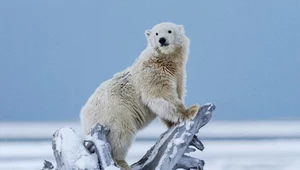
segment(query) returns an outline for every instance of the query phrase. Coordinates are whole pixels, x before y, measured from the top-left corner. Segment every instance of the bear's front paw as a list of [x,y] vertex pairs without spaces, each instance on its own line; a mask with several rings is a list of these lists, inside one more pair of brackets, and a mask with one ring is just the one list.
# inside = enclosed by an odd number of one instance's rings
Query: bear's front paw
[[198,104],[195,104],[193,105],[187,109],[185,115],[184,115],[186,120],[190,120],[190,119],[194,118],[194,117],[197,113],[200,107]]

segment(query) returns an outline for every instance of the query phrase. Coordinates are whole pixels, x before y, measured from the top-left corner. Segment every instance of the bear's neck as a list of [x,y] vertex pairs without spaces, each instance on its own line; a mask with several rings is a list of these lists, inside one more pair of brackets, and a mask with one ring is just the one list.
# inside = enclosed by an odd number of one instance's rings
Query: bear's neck
[[156,55],[152,55],[148,60],[144,61],[144,65],[152,67],[158,69],[163,70],[163,71],[175,76],[178,72],[182,72],[185,68],[186,63],[187,53],[180,48],[176,49],[175,49],[173,53],[167,54],[159,53],[161,54]]
[[170,65],[178,67],[182,69],[184,69],[188,58],[188,47],[186,46],[180,46],[182,47],[177,47],[172,53],[168,54],[164,54],[152,48],[147,47],[135,61],[132,65],[131,69],[134,70],[147,63],[153,66],[162,66],[164,67]]
[[158,51],[158,54],[151,57],[153,59],[155,59],[163,61],[167,63],[171,62],[180,65],[184,65],[186,62],[188,56],[188,52],[186,47],[182,46],[181,47],[177,47],[172,53],[165,54]]

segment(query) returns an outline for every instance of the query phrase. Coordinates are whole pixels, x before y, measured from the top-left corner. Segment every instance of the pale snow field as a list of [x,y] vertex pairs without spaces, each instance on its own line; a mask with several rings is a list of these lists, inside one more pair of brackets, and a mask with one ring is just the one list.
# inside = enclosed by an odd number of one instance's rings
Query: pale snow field
[[[198,151],[192,155],[206,161],[205,170],[298,170],[300,166],[300,121],[274,121],[270,122],[266,121],[263,122],[210,122],[207,126],[200,130],[199,136],[205,146],[205,150],[202,152]],[[67,125],[73,127],[78,131],[80,129],[78,123],[63,123],[0,123],[0,170],[41,170],[44,158],[53,162],[54,158],[52,152],[50,139],[35,141],[34,138],[50,138],[55,129]],[[133,163],[142,157],[145,153],[155,142],[154,140],[149,141],[145,140],[138,140],[142,138],[146,139],[157,138],[165,129],[160,123],[156,122],[139,134],[128,155],[128,162]],[[16,141],[13,139],[31,139],[27,141]]]

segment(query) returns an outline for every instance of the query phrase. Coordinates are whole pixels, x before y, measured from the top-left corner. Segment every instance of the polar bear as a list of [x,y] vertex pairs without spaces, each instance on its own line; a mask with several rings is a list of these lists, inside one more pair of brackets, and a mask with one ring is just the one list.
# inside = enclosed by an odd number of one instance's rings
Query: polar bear
[[188,57],[189,47],[189,39],[186,37],[183,26],[168,22],[164,22],[154,26],[151,30],[144,31],[148,41],[147,47],[130,67],[116,74],[110,79],[102,83],[95,91],[81,110],[80,117],[81,122],[84,132],[88,134],[92,126],[97,123],[107,126],[110,130],[108,138],[111,145],[113,158],[122,169],[130,169],[125,160],[128,150],[135,137],[137,132],[148,125],[153,120],[158,117],[169,127],[177,123],[194,117],[200,107],[196,104],[186,108],[183,102],[185,93],[185,82],[186,72],[185,68]]

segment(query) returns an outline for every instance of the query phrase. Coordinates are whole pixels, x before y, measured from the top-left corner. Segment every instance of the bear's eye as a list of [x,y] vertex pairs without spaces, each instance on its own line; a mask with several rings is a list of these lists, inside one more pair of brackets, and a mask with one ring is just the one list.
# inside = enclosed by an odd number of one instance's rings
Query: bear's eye
[[169,31],[167,32],[171,34],[173,32],[171,30],[167,30]]
[[158,36],[158,33],[156,33],[156,36]]

